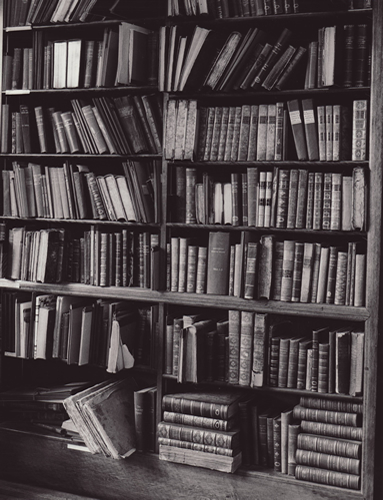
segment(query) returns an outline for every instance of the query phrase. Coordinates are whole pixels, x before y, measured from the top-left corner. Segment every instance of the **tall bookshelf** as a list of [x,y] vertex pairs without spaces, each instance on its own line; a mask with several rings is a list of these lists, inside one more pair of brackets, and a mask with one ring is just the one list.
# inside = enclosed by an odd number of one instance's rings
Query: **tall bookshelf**
[[[100,457],[76,458],[76,465],[88,479],[75,484],[78,491],[96,495],[97,489],[90,483],[98,484],[91,468],[113,472],[116,467],[122,476],[132,474],[137,484],[144,484],[146,464],[151,463],[159,489],[165,499],[167,489],[184,471],[188,478],[187,488],[193,493],[193,482],[207,484],[204,493],[212,492],[223,495],[228,489],[241,495],[251,494],[258,485],[265,493],[274,490],[307,499],[317,498],[374,499],[375,412],[377,389],[378,341],[381,239],[382,181],[381,166],[383,135],[380,91],[382,42],[380,34],[383,15],[383,6],[376,0],[372,8],[352,11],[340,10],[242,18],[238,17],[216,20],[202,17],[148,20],[136,23],[157,30],[161,24],[174,25],[204,26],[218,31],[245,31],[254,26],[264,29],[266,33],[290,27],[302,45],[311,37],[310,31],[324,26],[366,23],[372,34],[371,84],[361,87],[302,90],[298,89],[238,93],[168,92],[159,93],[155,87],[142,85],[110,88],[68,89],[2,90],[2,102],[16,107],[21,103],[35,104],[61,102],[72,98],[85,99],[107,96],[160,94],[165,115],[169,99],[195,99],[199,107],[270,103],[308,97],[320,103],[351,103],[355,99],[367,99],[370,106],[368,160],[361,162],[344,161],[330,162],[286,160],[278,162],[227,162],[167,160],[163,154],[119,155],[55,154],[25,153],[21,154],[7,153],[1,155],[2,168],[9,169],[12,161],[27,161],[51,165],[60,164],[64,159],[94,165],[99,173],[120,172],[121,162],[128,159],[161,162],[159,197],[161,201],[157,221],[149,224],[112,221],[29,219],[2,217],[8,228],[25,224],[35,228],[65,226],[69,231],[81,231],[95,225],[107,231],[118,231],[123,228],[139,233],[148,232],[159,236],[160,255],[159,288],[154,290],[143,287],[92,286],[80,283],[51,284],[20,280],[1,279],[0,288],[10,291],[86,297],[91,299],[120,300],[135,305],[158,306],[158,331],[152,347],[157,354],[154,365],[135,368],[138,375],[157,385],[157,421],[162,420],[161,403],[163,394],[181,391],[174,375],[164,373],[166,319],[168,315],[194,312],[226,315],[229,310],[268,314],[274,318],[290,318],[293,322],[305,321],[310,325],[329,323],[341,326],[350,323],[364,329],[365,339],[363,396],[354,397],[336,394],[315,394],[319,398],[363,403],[363,432],[361,485],[358,491],[306,482],[259,467],[244,467],[232,476],[220,474],[214,471],[159,462],[156,455],[138,456],[117,465],[110,460],[106,464]],[[366,285],[365,304],[361,307],[326,304],[297,303],[272,300],[252,300],[224,295],[173,292],[166,289],[166,256],[172,236],[191,237],[207,243],[209,234],[218,230],[230,235],[232,241],[239,242],[240,234],[246,231],[257,239],[264,234],[272,234],[278,240],[318,241],[338,245],[345,239],[360,242],[366,249]],[[194,167],[199,174],[207,170],[214,178],[221,169],[227,179],[233,171],[245,173],[249,165],[269,171],[272,164],[288,170],[304,168],[310,171],[333,171],[350,173],[355,165],[361,165],[369,178],[367,217],[367,229],[359,232],[317,231],[302,229],[282,229],[210,224],[190,224],[176,222],[171,211],[171,180],[176,168]],[[1,41],[3,53],[11,43],[30,43],[34,32],[48,33],[56,40],[73,38],[85,31],[101,33],[105,26],[119,24],[118,19],[77,25],[65,24],[13,28],[5,27]],[[55,375],[55,364],[17,360],[1,356],[2,384],[9,385],[10,379],[21,380],[31,377],[38,379]],[[259,398],[279,399],[295,405],[300,397],[314,394],[307,391],[265,387],[249,389],[236,384],[238,391],[249,390]],[[50,472],[40,484],[66,488],[49,464],[50,454],[60,461],[54,444],[49,444],[42,466]],[[84,372],[96,379],[105,376],[104,370],[67,366],[62,374],[69,379]],[[14,439],[21,454],[23,434],[8,434],[3,429],[0,440],[7,450]],[[42,471],[33,464],[25,474],[26,481],[39,482],[32,476]],[[41,437],[33,435],[24,440],[36,448]],[[122,491],[121,478],[116,479],[110,491]],[[71,454],[65,449],[62,461],[70,464]],[[13,477],[6,466],[5,478]],[[11,458],[17,463],[18,458],[15,451]],[[1,0],[1,11],[3,15],[5,0]],[[30,447],[26,455],[34,459]],[[110,165],[106,172],[105,161]]]

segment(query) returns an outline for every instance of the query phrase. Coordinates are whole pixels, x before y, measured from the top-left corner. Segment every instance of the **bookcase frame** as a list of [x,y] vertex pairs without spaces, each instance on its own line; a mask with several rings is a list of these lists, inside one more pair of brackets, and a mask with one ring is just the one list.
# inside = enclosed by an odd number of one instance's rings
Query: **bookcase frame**
[[[173,227],[180,226],[167,221],[168,185],[169,162],[162,158],[162,207],[159,226],[161,257],[160,282],[162,286],[160,291],[132,288],[100,288],[75,283],[58,285],[0,280],[0,288],[29,291],[134,301],[159,304],[159,320],[160,328],[156,348],[159,354],[157,374],[158,397],[157,422],[161,419],[160,403],[169,381],[175,382],[172,377],[163,375],[164,332],[166,325],[166,312],[169,305],[227,310],[234,309],[304,317],[317,317],[355,321],[363,321],[365,325],[364,392],[363,399],[364,411],[361,491],[354,491],[297,481],[293,478],[266,470],[241,470],[231,477],[200,469],[187,470],[189,479],[206,483],[206,490],[223,494],[225,487],[245,495],[244,487],[250,495],[260,480],[265,491],[276,489],[295,495],[299,491],[302,498],[335,498],[372,500],[374,496],[374,472],[377,384],[379,326],[381,318],[380,305],[381,278],[382,194],[383,122],[383,100],[380,87],[383,76],[383,38],[381,34],[383,27],[383,4],[378,0],[374,0],[372,9],[368,9],[372,17],[372,64],[370,93],[369,160],[362,163],[369,166],[369,180],[367,246],[366,307],[357,307],[248,300],[225,296],[183,294],[164,291],[166,279],[166,242]],[[173,484],[179,466],[170,464],[157,464],[157,457],[149,456],[148,460],[154,468],[158,468],[159,491],[166,497],[166,489]],[[318,14],[294,14],[286,15],[272,16],[264,21],[271,24],[293,17],[302,22]],[[133,458],[135,480],[145,482],[145,460],[141,457]],[[88,484],[94,478],[91,468],[93,463],[101,461],[97,458],[84,459],[85,469],[89,466]],[[312,167],[322,167],[322,162],[290,162],[279,163],[300,166],[306,164]],[[56,93],[63,96],[69,90],[34,90],[31,94]],[[212,23],[217,27],[242,22],[240,18]],[[5,32],[24,30],[22,28],[5,28],[0,39],[0,50],[2,55]],[[1,154],[3,160],[8,157],[27,158],[42,157],[38,154],[12,155]],[[305,94],[323,94],[324,90],[302,91],[288,92],[297,96]],[[5,449],[9,446],[9,441],[0,432],[0,439]],[[287,389],[284,394],[302,395],[303,391]],[[130,461],[119,468],[129,476]],[[4,0],[0,0],[0,18],[2,23],[4,12]],[[44,479],[43,484],[54,484],[58,481],[52,470],[52,483]],[[21,449],[23,437],[18,436],[16,450]],[[170,94],[163,93],[164,111]],[[284,391],[267,387],[260,390],[270,392]],[[17,95],[17,91],[3,91],[2,95]],[[112,472],[117,466],[109,461],[107,468]],[[1,369],[2,355],[0,360],[1,382],[7,378]],[[327,395],[327,399],[339,399],[339,395]],[[87,89],[81,89],[74,92],[86,95]],[[247,229],[241,227],[222,230],[234,231]],[[48,467],[49,454],[43,462],[43,466]],[[62,158],[66,155],[47,155],[45,156]],[[0,75],[4,60],[0,57]],[[78,154],[73,156],[80,158],[90,156]],[[342,93],[345,89],[338,89],[333,91]],[[347,94],[352,95],[353,90],[347,89]],[[125,87],[120,90],[127,91],[132,87]],[[253,165],[263,166],[259,161]],[[26,474],[27,479],[31,479],[31,474]],[[169,473],[169,479],[162,477]],[[204,230],[209,231],[209,226],[205,226]],[[346,12],[338,15],[346,17]],[[330,18],[335,13],[327,13]],[[87,225],[92,221],[82,221]],[[249,24],[249,18],[243,21]],[[346,166],[352,162],[343,162]],[[87,485],[89,491],[95,491]],[[55,26],[48,26],[49,31]],[[32,437],[32,441],[40,438]]]

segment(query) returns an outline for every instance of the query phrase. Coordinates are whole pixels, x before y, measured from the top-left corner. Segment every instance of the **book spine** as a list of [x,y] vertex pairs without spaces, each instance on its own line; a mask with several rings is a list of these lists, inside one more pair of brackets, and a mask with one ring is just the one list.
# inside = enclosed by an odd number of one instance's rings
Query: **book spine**
[[286,228],[287,224],[288,206],[289,195],[289,191],[290,171],[286,169],[279,169],[278,192],[277,200],[276,217],[276,227],[281,229]]
[[293,476],[295,475],[295,471],[297,463],[296,457],[297,451],[297,441],[299,436],[300,430],[300,425],[292,423],[288,427],[288,447],[287,474]]
[[221,403],[200,401],[168,394],[163,396],[162,405],[162,409],[165,411],[187,414],[222,420],[227,420],[229,413],[229,405]]
[[322,410],[320,409],[306,408],[298,405],[294,407],[293,414],[294,418],[301,420],[309,420],[313,422],[321,422],[323,423],[339,425],[355,427],[359,427],[362,421],[362,415],[358,414],[338,411]]
[[186,207],[185,222],[188,224],[196,224],[196,201],[195,192],[197,173],[196,168],[190,168],[186,168]]
[[294,261],[294,257],[295,241],[286,240],[284,241],[283,260],[282,269],[281,292],[281,301],[291,301],[293,278]]
[[360,476],[336,471],[326,471],[326,474],[323,473],[323,469],[302,465],[297,465],[295,473],[296,479],[306,481],[322,484],[358,490],[360,487]]
[[239,372],[239,385],[248,386],[250,385],[252,365],[253,342],[254,330],[254,314],[251,312],[241,311],[240,338]]
[[299,173],[298,169],[290,169],[289,191],[288,198],[287,219],[287,223],[286,225],[287,229],[294,229],[296,220],[298,191]]
[[356,441],[337,439],[332,439],[327,437],[308,434],[300,433],[297,440],[297,445],[300,450],[306,450],[321,453],[356,459],[360,459],[361,455],[361,443]]
[[266,354],[268,346],[268,314],[256,313],[254,317],[254,331],[253,352],[253,356],[251,380],[251,387],[262,387],[266,382]]
[[352,161],[363,161],[367,159],[367,119],[368,107],[367,100],[355,100],[353,103],[352,135]]
[[316,451],[297,449],[296,456],[297,464],[312,466],[333,471],[337,471],[356,475],[360,474],[360,460],[346,457],[341,457],[324,453],[314,452]]
[[292,282],[292,287],[291,302],[299,302],[301,297],[302,277],[303,266],[304,244],[303,242],[295,242],[294,258],[294,262]]
[[201,443],[205,445],[210,445],[219,447],[232,449],[238,446],[239,438],[239,432],[233,433],[228,432],[226,433],[222,431],[220,432],[198,428],[190,427],[177,424],[174,424],[163,422],[158,423],[158,433],[159,437],[181,440],[196,443]]
[[318,354],[318,393],[328,393],[328,380],[329,358],[329,343],[319,343]]
[[229,364],[228,383],[233,384],[239,384],[239,370],[240,348],[240,312],[235,310],[229,310],[228,316],[229,320]]

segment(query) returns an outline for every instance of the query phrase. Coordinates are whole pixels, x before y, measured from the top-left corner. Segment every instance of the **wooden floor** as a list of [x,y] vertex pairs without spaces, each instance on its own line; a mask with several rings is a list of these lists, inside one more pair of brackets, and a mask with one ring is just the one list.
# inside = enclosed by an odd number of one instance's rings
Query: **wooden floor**
[[21,500],[21,499],[30,500],[97,500],[90,497],[86,497],[40,488],[32,486],[19,484],[0,480],[0,500],[16,499]]

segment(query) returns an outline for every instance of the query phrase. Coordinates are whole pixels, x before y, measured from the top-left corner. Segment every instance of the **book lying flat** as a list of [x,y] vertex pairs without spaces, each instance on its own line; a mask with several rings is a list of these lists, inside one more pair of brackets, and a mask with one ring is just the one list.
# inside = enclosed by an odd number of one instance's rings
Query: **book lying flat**
[[201,451],[180,448],[172,446],[163,445],[159,444],[159,456],[160,460],[207,468],[224,472],[232,473],[236,471],[241,464],[242,460],[242,453],[240,452],[233,457],[214,454]]

